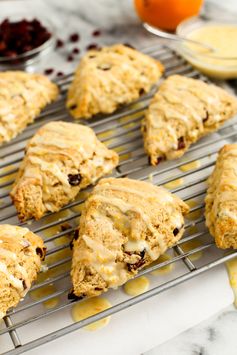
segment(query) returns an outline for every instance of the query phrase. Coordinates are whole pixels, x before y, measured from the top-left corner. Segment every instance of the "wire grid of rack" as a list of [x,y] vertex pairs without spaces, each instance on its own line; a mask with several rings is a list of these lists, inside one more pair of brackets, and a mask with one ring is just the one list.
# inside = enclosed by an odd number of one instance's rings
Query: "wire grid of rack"
[[[9,194],[15,175],[24,154],[24,149],[26,142],[37,130],[41,126],[49,121],[58,120],[73,121],[65,109],[65,97],[67,88],[71,81],[72,73],[58,80],[61,91],[61,95],[58,101],[47,108],[36,121],[14,140],[0,147],[0,224],[8,223],[26,226],[43,237],[48,248],[47,256],[48,270],[45,278],[42,272],[38,282],[32,286],[33,294],[49,285],[54,287],[50,294],[44,294],[41,298],[31,297],[31,293],[20,303],[16,309],[9,311],[0,328],[0,343],[4,343],[4,339],[9,338],[9,348],[4,349],[3,354],[19,354],[80,328],[106,316],[113,314],[148,298],[156,295],[222,263],[236,256],[234,252],[225,253],[215,247],[213,240],[206,229],[203,215],[204,199],[206,188],[206,180],[213,168],[219,148],[225,143],[234,141],[237,136],[237,118],[229,121],[217,132],[203,139],[191,147],[184,157],[170,162],[164,162],[155,167],[149,166],[147,157],[143,149],[143,143],[140,130],[140,122],[151,97],[152,93],[141,98],[134,104],[129,105],[113,114],[83,122],[93,128],[98,136],[108,147],[116,150],[120,156],[120,163],[112,175],[116,177],[128,177],[147,181],[152,180],[153,184],[165,185],[175,180],[172,191],[177,194],[186,201],[192,199],[193,204],[185,225],[186,231],[182,239],[172,248],[169,260],[163,262],[140,271],[139,275],[148,275],[153,271],[169,264],[183,264],[183,270],[177,275],[164,278],[148,291],[135,297],[127,297],[117,302],[109,309],[76,323],[70,322],[65,326],[60,327],[54,321],[50,332],[39,337],[38,333],[28,341],[24,340],[20,330],[31,327],[39,321],[46,322],[49,318],[67,311],[72,307],[73,302],[67,298],[67,294],[70,289],[70,263],[71,257],[69,248],[70,238],[78,222],[85,195],[90,188],[79,194],[78,198],[63,208],[61,212],[54,214],[50,213],[38,221],[30,221],[26,223],[19,223],[15,210],[10,201]],[[159,59],[166,67],[165,76],[173,74],[180,74],[195,78],[206,79],[202,76],[172,50],[164,46],[153,46],[143,51]],[[46,303],[56,299],[60,301],[53,307],[43,307]],[[184,244],[191,241],[195,242],[188,250],[184,248]],[[197,260],[192,257],[202,252],[202,257]],[[190,169],[183,169],[182,166],[191,163]]]

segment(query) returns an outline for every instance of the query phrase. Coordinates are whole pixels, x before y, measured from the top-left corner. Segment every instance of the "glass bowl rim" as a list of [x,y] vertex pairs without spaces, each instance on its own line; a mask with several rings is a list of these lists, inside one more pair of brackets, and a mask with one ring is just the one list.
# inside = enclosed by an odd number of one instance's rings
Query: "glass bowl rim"
[[[195,16],[184,20],[177,26],[176,31],[177,35],[183,35],[181,36],[185,37],[188,35],[183,33],[184,28],[194,24],[194,25],[200,23],[200,25],[189,32],[189,33],[203,27],[210,26],[235,26],[237,29],[237,24],[236,22],[232,22],[211,20],[207,20],[201,17]],[[235,61],[236,63],[236,64],[233,64],[233,67],[237,67],[237,56],[235,57],[224,57],[222,56],[203,53],[199,53],[192,50],[187,47],[186,48],[182,45],[181,44],[180,49],[180,50],[197,60],[206,59],[223,60],[221,61],[228,63]],[[213,65],[226,68],[225,64],[220,65],[216,64],[211,64]],[[229,64],[228,67],[231,68],[231,65]],[[202,26],[201,22],[204,22]]]
[[29,51],[27,51],[12,58],[0,56],[0,63],[4,63],[11,64],[11,62],[13,62],[17,60],[26,60],[31,59],[32,56],[42,53],[45,50],[52,46],[55,42],[56,37],[55,32],[56,34],[56,29],[53,23],[49,20],[47,16],[39,14],[26,10],[21,11],[17,10],[19,11],[13,12],[14,13],[8,15],[2,16],[3,20],[5,18],[9,18],[9,19],[14,16],[21,15],[23,20],[27,16],[31,15],[34,18],[40,21],[44,26],[50,33],[51,34],[50,38],[43,43],[39,46]]

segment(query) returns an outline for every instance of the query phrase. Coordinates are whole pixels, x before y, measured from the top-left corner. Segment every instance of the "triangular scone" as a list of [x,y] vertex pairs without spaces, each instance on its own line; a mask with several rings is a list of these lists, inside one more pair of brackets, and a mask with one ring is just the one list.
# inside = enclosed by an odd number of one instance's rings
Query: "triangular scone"
[[51,82],[46,76],[38,74],[34,74],[18,71],[0,72],[0,144],[9,141],[23,131],[28,124],[33,122],[43,108],[58,97],[58,89],[56,85]]
[[71,273],[73,285],[73,293],[76,297],[85,296],[95,296],[105,291],[109,288],[115,288],[134,276],[140,270],[155,260],[170,247],[180,239],[184,230],[184,215],[188,213],[189,207],[179,198],[160,187],[155,186],[149,183],[123,178],[118,179],[108,178],[100,181],[86,201],[81,217],[78,232],[73,241],[73,256]]
[[232,144],[226,145],[220,150],[217,160],[215,168],[208,180],[208,188],[205,200],[205,208],[206,224],[210,232],[215,239],[217,246],[222,249],[231,248],[237,249],[237,177],[236,173],[237,159],[237,144]]
[[152,100],[143,121],[142,128],[145,149],[150,158],[151,165],[156,165],[161,161],[167,159],[174,159],[182,156],[189,146],[203,136],[218,129],[223,123],[234,115],[237,111],[237,99],[233,96],[221,88],[214,85],[208,84],[200,80],[184,77],[185,76],[174,75],[165,80],[161,85],[157,93]]
[[41,262],[44,258],[46,249],[41,238],[27,229],[25,228],[9,225],[0,225],[0,319],[5,316],[8,309],[16,306],[23,297],[24,297],[31,286],[32,282],[37,278],[37,274],[40,270],[41,266]]
[[123,104],[127,104],[139,98],[143,93],[147,93],[158,80],[162,74],[163,70],[162,64],[158,61],[144,54],[123,45],[118,44],[110,47],[105,47],[100,50],[91,50],[83,57],[76,71],[74,79],[68,91],[67,107],[74,118],[89,118],[99,113],[111,113]]
[[23,221],[32,217],[39,219],[48,211],[54,212],[59,210],[66,204],[74,199],[80,190],[95,182],[99,178],[108,173],[118,164],[118,157],[117,153],[107,148],[104,144],[99,141],[91,128],[82,125],[57,121],[58,122],[51,122],[43,126],[27,144],[25,157],[21,165],[11,193],[11,197],[18,212],[19,219]]

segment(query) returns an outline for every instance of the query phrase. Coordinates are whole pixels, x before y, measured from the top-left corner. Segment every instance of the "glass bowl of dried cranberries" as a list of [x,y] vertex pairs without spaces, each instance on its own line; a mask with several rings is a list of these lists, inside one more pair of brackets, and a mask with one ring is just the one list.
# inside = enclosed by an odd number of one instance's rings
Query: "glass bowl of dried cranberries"
[[55,44],[55,30],[53,25],[47,18],[26,12],[27,13],[18,13],[4,17],[0,17],[0,70],[6,70],[23,69],[27,70],[27,68],[33,66],[54,48]]

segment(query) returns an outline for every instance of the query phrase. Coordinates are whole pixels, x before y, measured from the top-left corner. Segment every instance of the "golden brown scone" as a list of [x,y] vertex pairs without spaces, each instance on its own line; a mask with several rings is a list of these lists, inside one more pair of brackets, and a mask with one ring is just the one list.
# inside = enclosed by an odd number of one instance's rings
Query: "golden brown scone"
[[9,225],[0,225],[0,319],[5,316],[8,309],[16,306],[23,297],[24,297],[31,286],[32,282],[37,278],[37,274],[40,270],[41,266],[41,262],[44,258],[46,249],[41,238],[27,229],[21,227]]
[[99,178],[108,173],[118,164],[118,157],[117,153],[109,149],[99,141],[91,128],[82,125],[58,121],[56,122],[51,122],[43,126],[27,144],[25,157],[21,165],[12,190],[10,195],[18,212],[19,219],[23,221],[33,217],[38,220],[48,211],[54,212],[58,211],[66,204],[74,199],[80,190],[95,182]]
[[203,81],[178,75],[174,75],[165,80],[152,100],[144,118],[142,125],[142,129],[145,149],[150,159],[151,165],[157,165],[161,160],[179,158],[187,151],[190,145],[195,142],[203,136],[218,129],[223,123],[237,113],[237,99],[233,96],[221,88],[214,85],[204,83]]
[[220,248],[224,249],[229,248],[237,249],[237,176],[236,172],[237,162],[237,144],[230,144],[224,146],[220,151],[217,159],[215,168],[208,180],[208,188],[205,200],[206,207],[205,208],[206,224],[210,232],[215,239],[216,245]]
[[105,47],[100,50],[91,50],[83,57],[76,71],[74,79],[68,91],[67,106],[71,114],[75,118],[89,118],[99,113],[111,113],[117,109],[121,105],[130,103],[139,98],[139,96],[150,91],[151,87],[156,83],[161,76],[164,69],[160,62],[142,53],[121,44],[117,44],[110,47]]
[[73,256],[71,273],[73,285],[73,291],[70,297],[91,296],[98,295],[110,288],[115,288],[123,284],[140,270],[155,260],[170,247],[180,239],[184,230],[184,216],[188,213],[189,207],[179,198],[160,187],[155,186],[149,183],[123,178],[107,178],[101,180],[87,199],[81,216],[79,228],[73,242]]
[[39,115],[41,110],[48,104],[55,100],[58,95],[58,89],[56,85],[51,82],[46,76],[38,74],[34,74],[18,71],[0,72],[0,146],[3,142],[7,142],[15,137],[21,132],[23,131],[28,124],[33,122],[35,118]]

